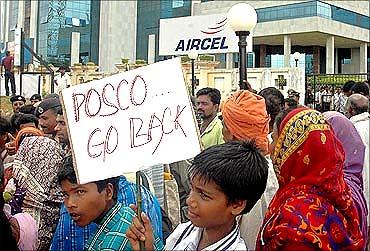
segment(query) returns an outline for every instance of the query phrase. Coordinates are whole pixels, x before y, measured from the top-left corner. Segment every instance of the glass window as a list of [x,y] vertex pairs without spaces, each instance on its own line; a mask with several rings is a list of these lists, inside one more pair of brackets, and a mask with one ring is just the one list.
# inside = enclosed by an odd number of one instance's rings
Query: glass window
[[327,18],[331,18],[331,10],[330,5],[325,3],[319,2],[318,1],[317,8],[317,15],[320,16]]
[[248,52],[247,57],[247,67],[250,68],[254,68],[255,66],[255,56],[254,52]]
[[274,68],[279,68],[284,67],[284,55],[274,54],[276,55],[271,55],[271,67]]
[[177,8],[185,6],[184,5],[184,0],[172,0],[172,8]]
[[342,59],[342,64],[351,64],[351,59]]
[[303,17],[318,16],[338,21],[367,29],[370,29],[370,17],[363,15],[326,3],[318,1],[307,1],[309,2],[298,3],[279,6],[262,8],[256,10],[258,17],[258,22],[263,22],[277,20],[297,18]]

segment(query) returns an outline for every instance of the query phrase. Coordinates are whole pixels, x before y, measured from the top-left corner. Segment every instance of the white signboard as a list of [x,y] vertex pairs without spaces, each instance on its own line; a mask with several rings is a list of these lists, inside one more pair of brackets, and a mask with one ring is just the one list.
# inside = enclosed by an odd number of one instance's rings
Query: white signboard
[[78,179],[80,183],[85,183],[117,176],[127,172],[133,172],[139,170],[143,167],[161,163],[166,164],[193,157],[200,152],[200,143],[191,105],[185,85],[179,57],[169,60],[160,62],[130,71],[118,74],[99,80],[70,87],[62,91],[62,95],[74,157]]
[[[159,46],[159,55],[185,55],[192,50],[196,51],[200,54],[205,53],[230,53],[239,51],[238,43],[239,39],[229,25],[227,21],[227,13],[221,14],[205,15],[185,17],[166,19],[160,19]],[[247,37],[247,51],[252,53],[252,34]]]

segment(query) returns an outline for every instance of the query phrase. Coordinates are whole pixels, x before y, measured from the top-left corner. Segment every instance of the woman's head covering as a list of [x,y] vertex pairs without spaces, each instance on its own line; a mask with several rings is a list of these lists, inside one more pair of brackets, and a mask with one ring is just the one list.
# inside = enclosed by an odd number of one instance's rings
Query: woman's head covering
[[269,130],[269,118],[267,114],[265,102],[262,97],[249,91],[237,91],[226,100],[221,107],[223,120],[226,126],[233,136],[238,140],[255,139],[257,145],[264,153],[268,153],[268,141],[267,137]]
[[333,111],[323,113],[327,121],[331,126],[337,139],[341,142],[345,153],[344,172],[344,179],[351,190],[353,199],[359,214],[360,220],[360,225],[363,235],[367,240],[367,219],[368,211],[363,190],[363,178],[362,174],[365,154],[365,146],[358,132],[350,120],[342,114],[334,111]]
[[43,132],[40,130],[36,128],[32,127],[26,127],[19,131],[16,137],[15,142],[15,146],[18,151],[20,145],[22,141],[25,137],[36,136],[44,136]]
[[17,222],[19,227],[18,232],[19,230],[19,237],[18,246],[19,250],[37,250],[38,230],[37,223],[34,218],[30,215],[26,213],[19,213],[13,216],[13,217]]
[[353,202],[350,191],[343,177],[344,152],[340,143],[334,135],[322,114],[311,109],[302,108],[291,111],[280,124],[279,133],[273,156],[280,187],[270,205],[257,241],[257,245],[259,249],[277,250],[290,243],[301,243],[320,250],[361,250],[365,244],[359,226],[359,217]]

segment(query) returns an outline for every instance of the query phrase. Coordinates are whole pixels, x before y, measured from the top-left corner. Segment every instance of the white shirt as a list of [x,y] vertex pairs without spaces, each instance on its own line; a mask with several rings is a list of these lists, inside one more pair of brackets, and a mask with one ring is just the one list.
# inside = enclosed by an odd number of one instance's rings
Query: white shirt
[[[365,155],[363,169],[363,173],[364,193],[368,209],[369,207],[370,209],[369,200],[369,189],[370,191],[369,184],[369,174],[370,176],[369,167],[370,169],[369,162],[369,140],[370,114],[367,112],[365,112],[354,116],[350,118],[351,123],[352,122],[359,133],[363,142],[365,145]],[[368,226],[370,226],[370,214],[368,214]]]
[[270,156],[266,156],[269,165],[268,170],[268,177],[266,186],[266,190],[259,200],[248,214],[242,215],[239,220],[240,226],[240,232],[241,236],[244,240],[249,248],[255,250],[255,246],[257,237],[260,229],[262,225],[264,217],[267,211],[269,204],[271,200],[274,196],[279,186],[278,182],[273,166]]
[[66,88],[70,86],[71,82],[70,77],[66,72],[62,77],[61,74],[59,74],[54,78],[56,87],[55,89],[55,93],[60,94],[61,91]]
[[[187,222],[179,225],[178,226],[171,235],[167,238],[165,248],[164,250],[197,250],[203,229],[195,226],[191,222]],[[229,234],[220,240],[213,244],[206,247],[202,250],[247,250],[245,243],[240,236],[239,228],[238,224]]]

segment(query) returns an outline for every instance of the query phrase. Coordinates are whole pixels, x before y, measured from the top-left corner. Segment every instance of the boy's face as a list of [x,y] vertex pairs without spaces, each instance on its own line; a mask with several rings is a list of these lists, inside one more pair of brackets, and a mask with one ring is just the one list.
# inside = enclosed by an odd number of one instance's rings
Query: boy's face
[[195,176],[191,181],[191,191],[186,201],[188,208],[188,217],[195,226],[208,229],[214,229],[221,232],[226,230],[224,228],[230,228],[234,223],[235,217],[241,213],[244,209],[247,201],[229,202],[226,196],[216,184],[212,180],[206,183],[199,176]]
[[74,221],[78,226],[83,227],[89,224],[98,218],[106,213],[109,209],[112,201],[113,193],[113,184],[108,184],[99,194],[97,186],[95,183],[79,184],[72,183],[67,180],[63,180],[61,183],[62,190],[64,195],[64,202],[67,209],[69,213]]

